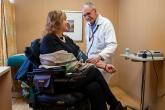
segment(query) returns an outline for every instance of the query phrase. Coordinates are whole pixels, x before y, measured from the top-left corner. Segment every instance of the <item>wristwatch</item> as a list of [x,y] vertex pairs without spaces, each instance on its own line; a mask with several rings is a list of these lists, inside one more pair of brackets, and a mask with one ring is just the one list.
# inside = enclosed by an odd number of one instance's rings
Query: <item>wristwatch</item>
[[99,54],[100,60],[104,61],[104,58],[100,55]]

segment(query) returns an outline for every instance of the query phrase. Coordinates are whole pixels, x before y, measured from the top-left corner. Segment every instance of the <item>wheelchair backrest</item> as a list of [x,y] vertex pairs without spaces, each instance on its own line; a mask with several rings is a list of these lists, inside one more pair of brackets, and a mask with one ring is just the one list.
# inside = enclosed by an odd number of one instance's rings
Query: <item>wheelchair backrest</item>
[[40,53],[40,39],[37,39],[32,42],[30,47],[26,47],[25,52],[26,57],[35,65],[38,66],[41,64],[40,61],[39,57]]

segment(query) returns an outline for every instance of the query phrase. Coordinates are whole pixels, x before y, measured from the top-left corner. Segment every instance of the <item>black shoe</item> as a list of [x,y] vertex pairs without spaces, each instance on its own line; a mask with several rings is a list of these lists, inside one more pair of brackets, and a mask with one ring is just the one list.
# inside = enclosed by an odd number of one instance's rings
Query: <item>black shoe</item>
[[127,110],[127,107],[123,107],[121,103],[119,101],[117,105],[115,108],[110,108],[110,110]]

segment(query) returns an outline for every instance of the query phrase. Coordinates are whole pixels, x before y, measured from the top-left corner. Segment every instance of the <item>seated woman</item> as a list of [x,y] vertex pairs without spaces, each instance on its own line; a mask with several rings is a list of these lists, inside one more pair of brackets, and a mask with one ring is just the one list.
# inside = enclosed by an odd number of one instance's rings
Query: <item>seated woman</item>
[[[53,57],[51,62],[50,60],[46,62],[41,58],[45,58],[44,55],[55,54],[60,52],[63,51],[63,53],[70,53],[71,56],[74,56],[72,61],[79,60],[81,60],[78,58],[79,54],[79,47],[68,37],[63,34],[67,29],[67,26],[68,22],[67,22],[65,13],[61,11],[55,11],[50,11],[48,14],[46,25],[43,38],[42,37],[40,48],[40,58],[41,64],[45,64],[49,65],[58,64],[59,62],[52,60],[55,60]],[[77,90],[87,95],[91,103],[91,110],[107,110],[106,103],[110,105],[110,110],[124,110],[124,109],[119,101],[117,101],[117,100],[110,90],[108,85],[101,74],[101,73],[97,68],[93,67],[88,70],[86,74],[86,78],[78,80],[75,85],[76,85],[76,90]],[[107,65],[102,62],[97,62],[96,65],[97,66],[104,69],[109,72],[114,72],[115,70],[113,66],[109,64],[107,64]],[[67,62],[67,58],[63,58],[62,60]]]

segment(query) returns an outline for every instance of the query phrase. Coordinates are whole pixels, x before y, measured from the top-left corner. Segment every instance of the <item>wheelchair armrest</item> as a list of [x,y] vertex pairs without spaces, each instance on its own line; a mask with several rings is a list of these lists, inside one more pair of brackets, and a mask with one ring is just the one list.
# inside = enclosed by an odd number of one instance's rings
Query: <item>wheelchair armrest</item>
[[54,82],[57,83],[66,83],[70,82],[70,79],[66,78],[62,78],[58,79],[54,79]]
[[51,75],[51,77],[64,78],[66,73],[66,69],[65,66],[54,66],[53,68],[49,68],[47,69],[43,68],[39,68],[33,69],[33,71],[32,72],[28,72],[27,75],[28,77],[33,78],[35,74],[36,75]]
[[58,70],[62,67],[59,68],[55,68],[55,70],[53,69],[49,70],[51,69],[34,69],[34,71],[32,72],[28,72],[27,75],[28,81],[33,81],[35,75],[51,75],[51,77],[54,83],[63,83],[74,82],[70,80],[70,78],[65,75],[66,73],[60,70]]
[[66,73],[66,77],[70,79],[75,80],[86,78],[86,74],[85,74],[81,72],[77,73]]

